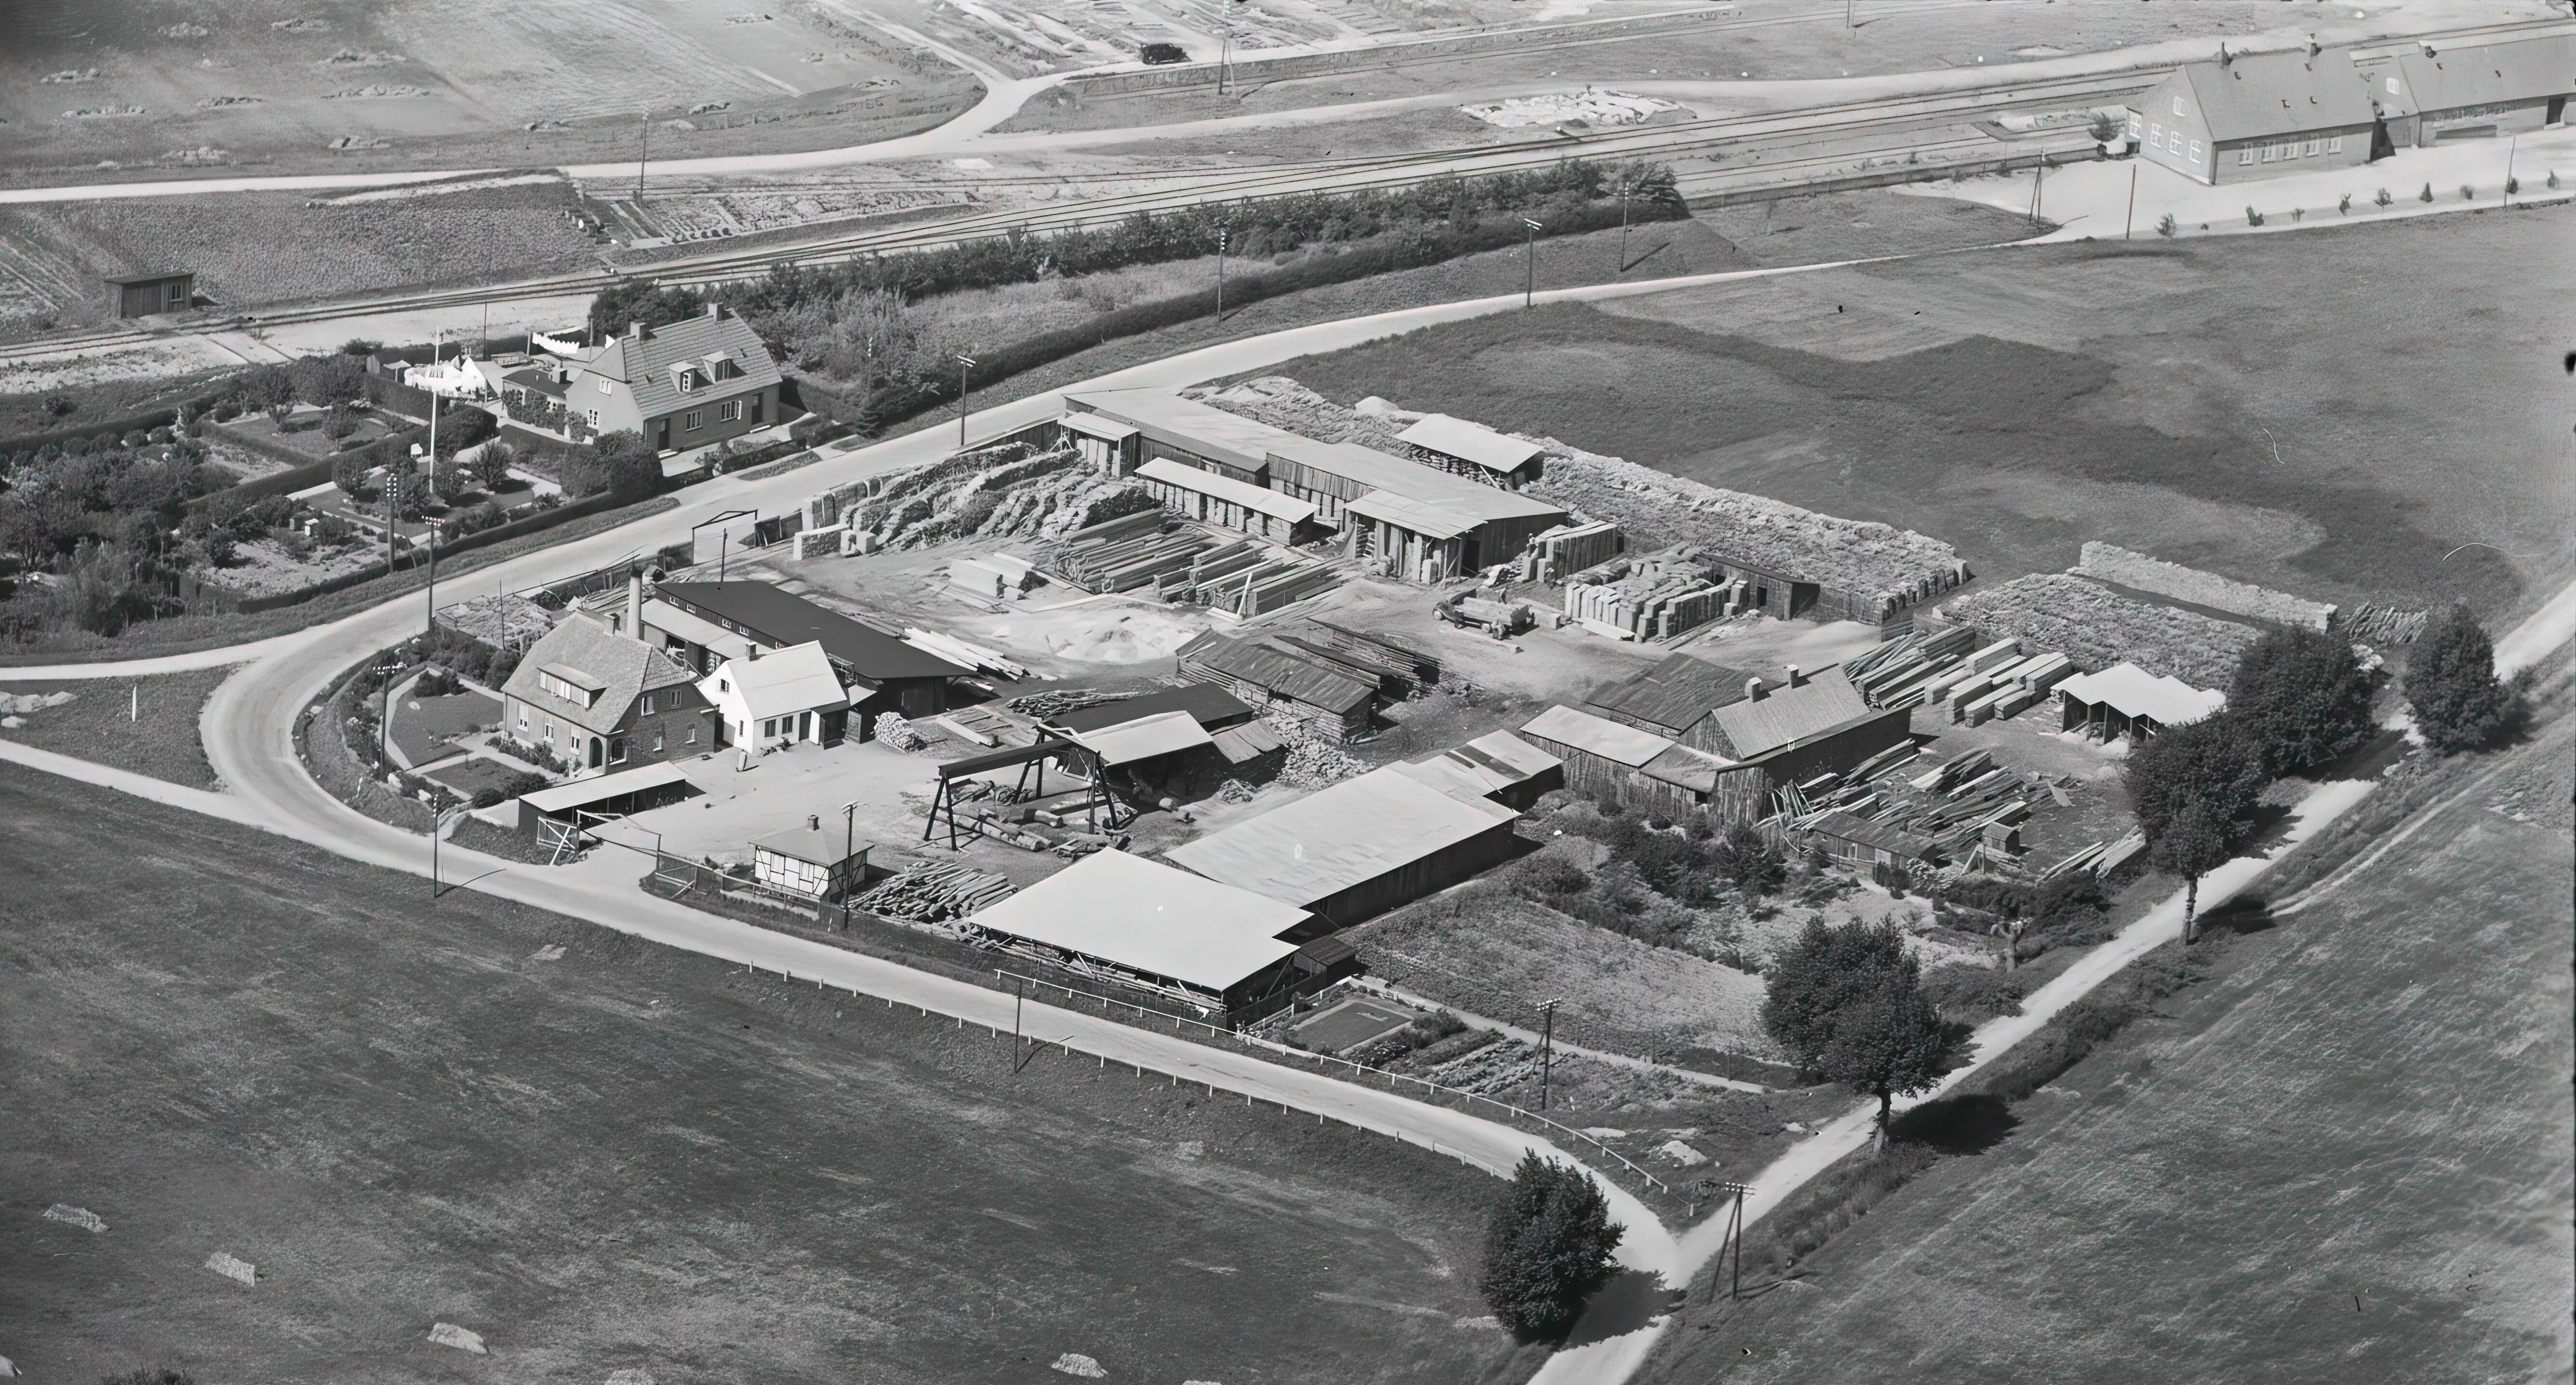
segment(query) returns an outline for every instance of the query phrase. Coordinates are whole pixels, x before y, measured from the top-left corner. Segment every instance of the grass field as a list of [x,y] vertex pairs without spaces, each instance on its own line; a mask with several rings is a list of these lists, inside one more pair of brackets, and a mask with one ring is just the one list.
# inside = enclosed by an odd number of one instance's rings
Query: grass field
[[[8,1350],[22,1374],[67,1381],[164,1361],[211,1381],[596,1380],[625,1367],[686,1381],[1041,1381],[1062,1351],[1095,1356],[1116,1380],[1474,1381],[1510,1368],[1516,1354],[1472,1295],[1474,1239],[1491,1180],[1450,1161],[1357,1132],[1244,1109],[1056,1056],[1015,1075],[990,1037],[833,998],[464,892],[430,905],[420,880],[363,869],[290,842],[0,767],[0,1033],[5,1033],[7,1216],[0,1219],[0,1294],[13,1305]],[[477,1360],[424,1340],[436,1320],[479,1331],[493,1353]],[[217,1249],[260,1266],[256,1289],[198,1268]],[[97,1235],[38,1218],[55,1201],[91,1209],[110,1229]],[[115,872],[62,869],[115,843]]]
[[71,692],[74,700],[23,715],[23,726],[0,729],[0,737],[193,788],[210,788],[216,779],[200,740],[199,719],[206,700],[235,670],[229,667],[128,679],[60,682],[0,682],[0,694],[19,695]]
[[1953,543],[1987,579],[2072,565],[2083,540],[2104,539],[2235,577],[2338,602],[2467,599],[2493,621],[2516,615],[2575,568],[2563,411],[2544,403],[2564,389],[2550,307],[2576,291],[2576,271],[2545,250],[2576,226],[2576,208],[2561,207],[2185,245],[2089,243],[1972,252],[1464,322],[1277,368],[1341,402],[1378,394],[1409,408],[1439,410],[1837,514],[1907,526]]
[[2570,726],[2563,714],[2531,745],[2450,768],[2422,796],[2444,807],[2310,908],[2248,919],[2210,976],[2015,1108],[2020,1123],[1986,1154],[1945,1160],[1800,1265],[1800,1286],[1686,1314],[1648,1379],[1669,1382],[2070,1380],[2096,1378],[2106,1362],[2128,1362],[2160,1381],[2419,1382],[2567,1379],[2571,1344],[2570,985]]

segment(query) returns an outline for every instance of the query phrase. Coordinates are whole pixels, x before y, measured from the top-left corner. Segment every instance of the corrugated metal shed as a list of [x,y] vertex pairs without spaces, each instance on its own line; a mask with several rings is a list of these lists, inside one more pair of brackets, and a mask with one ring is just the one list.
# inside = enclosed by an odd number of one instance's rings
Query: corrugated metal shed
[[1545,453],[1541,444],[1505,435],[1475,423],[1440,414],[1427,415],[1400,433],[1397,440],[1467,462],[1506,475]]
[[[1487,801],[1460,799],[1389,767],[1330,787],[1163,853],[1174,863],[1213,879],[1346,921],[1346,913],[1364,913],[1399,900],[1374,900],[1352,909],[1335,909],[1336,899],[1460,847],[1499,828],[1506,832],[1517,813]],[[1440,887],[1426,882],[1408,895]]]
[[1100,851],[972,916],[976,927],[1067,951],[1124,969],[1222,995],[1285,960],[1298,950],[1279,936],[1307,925],[1307,911],[1246,890],[1111,849]]

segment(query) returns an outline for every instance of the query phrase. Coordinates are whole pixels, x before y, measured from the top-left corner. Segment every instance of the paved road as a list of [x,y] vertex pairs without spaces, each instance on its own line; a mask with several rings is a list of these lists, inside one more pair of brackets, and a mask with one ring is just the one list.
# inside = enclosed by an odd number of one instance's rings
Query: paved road
[[[200,722],[209,759],[232,791],[207,794],[0,740],[0,757],[316,843],[344,855],[401,870],[426,871],[425,841],[357,814],[322,791],[303,771],[292,749],[293,722],[355,654],[388,644],[423,621],[425,600],[417,595],[255,646],[161,659],[0,670],[0,681],[121,676],[248,661],[209,701]],[[450,879],[472,876],[471,887],[683,947],[987,1025],[1006,1023],[1009,1000],[998,993],[700,913],[641,894],[608,851],[578,869],[534,870],[452,849]],[[1566,1157],[1542,1140],[1456,1112],[1070,1011],[1039,1006],[1034,1032],[1078,1050],[1390,1133],[1501,1173],[1529,1149]],[[946,429],[932,428],[760,482],[729,476],[689,489],[682,509],[484,569],[463,584],[518,587],[598,566],[684,533],[689,523],[728,508],[783,510],[822,485],[939,458],[949,450]],[[1442,322],[1509,310],[1517,296],[1500,296],[1322,324],[1226,343],[1112,374],[1068,389],[1199,382]],[[1944,1081],[1947,1091],[2174,931],[2180,922],[2178,895],[2033,995],[2023,1012],[1980,1029],[1972,1063]],[[1628,1230],[1621,1262],[1681,1284],[1714,1255],[1724,1237],[1713,1219],[1674,1237],[1634,1197],[1603,1180]],[[1756,1177],[1748,1217],[1758,1220],[1784,1196],[1867,1141],[1871,1110],[1861,1104]],[[1660,1319],[1556,1355],[1538,1377],[1549,1385],[1611,1385],[1626,1380],[1651,1350]],[[2499,668],[2527,667],[2576,637],[2576,585],[2570,585],[2499,643]],[[2293,809],[2292,841],[2303,840],[2368,795],[2371,783],[2328,783]],[[1552,291],[1550,301],[1584,301],[1834,267],[1810,266]],[[970,434],[989,437],[1055,413],[1061,391],[992,408],[970,419]],[[2277,860],[2278,852],[2232,862],[2203,881],[2205,908],[2247,887]],[[1652,1306],[1630,1297],[1623,1312]]]

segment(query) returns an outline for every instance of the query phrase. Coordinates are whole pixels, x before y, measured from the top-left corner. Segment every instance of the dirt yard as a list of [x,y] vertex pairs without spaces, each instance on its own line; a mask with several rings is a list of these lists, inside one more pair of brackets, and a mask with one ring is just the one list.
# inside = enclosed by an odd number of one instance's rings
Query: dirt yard
[[[427,906],[418,880],[357,868],[292,842],[0,768],[0,1027],[15,1058],[0,1075],[13,1121],[0,1290],[21,1307],[8,1350],[22,1374],[69,1381],[164,1362],[204,1378],[373,1383],[472,1374],[499,1380],[601,1379],[620,1369],[691,1381],[1043,1380],[1061,1352],[1093,1356],[1114,1380],[1485,1380],[1514,1357],[1471,1289],[1483,1202],[1496,1184],[1454,1162],[1355,1131],[1266,1115],[1053,1057],[1016,1076],[990,1037],[826,997],[464,892]],[[480,1333],[492,1354],[475,1360],[425,1339],[441,1320]],[[258,1266],[255,1289],[199,1268],[217,1250]],[[38,1216],[55,1202],[90,1209],[108,1228],[96,1234]],[[121,843],[113,875],[59,868]]]
[[2108,1360],[2155,1361],[2163,1379],[2442,1383],[2563,1376],[2570,1353],[2570,1108],[2568,727],[2563,719],[2533,745],[2457,769],[2433,799],[2470,788],[2318,905],[2277,919],[2251,914],[2210,977],[2017,1106],[1985,1153],[1946,1160],[1799,1265],[1801,1288],[1685,1315],[1646,1380],[1677,1382],[2080,1379]]
[[236,670],[228,667],[131,679],[52,682],[0,682],[0,699],[48,698],[68,693],[69,700],[7,716],[18,725],[0,725],[1,738],[194,788],[216,787],[216,777],[202,747],[198,721],[207,698]]
[[1407,408],[1444,411],[1836,514],[1908,526],[1953,543],[1986,579],[2070,567],[2083,540],[2096,538],[2316,599],[2417,604],[2455,597],[2506,620],[2563,581],[2576,555],[2562,523],[2571,501],[2565,469],[2532,461],[2566,454],[2564,419],[2541,403],[2563,387],[2546,307],[2576,290],[2576,274],[2541,249],[2576,225],[2576,208],[2566,207],[2177,246],[2087,243],[1950,255],[1465,322],[1277,368],[1344,404],[1374,393]]

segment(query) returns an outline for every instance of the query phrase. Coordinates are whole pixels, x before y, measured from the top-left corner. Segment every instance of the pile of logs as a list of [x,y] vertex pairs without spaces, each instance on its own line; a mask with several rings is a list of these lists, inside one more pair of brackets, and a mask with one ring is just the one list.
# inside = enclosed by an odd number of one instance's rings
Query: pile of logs
[[1251,538],[1228,538],[1191,524],[1169,522],[1160,512],[1142,512],[1073,532],[1051,550],[1046,563],[1051,576],[1088,593],[1146,591],[1172,602],[1213,607],[1248,617],[1271,611],[1338,586],[1342,577],[1336,570]]
[[882,917],[917,923],[933,923],[966,917],[1014,893],[1016,888],[1005,878],[947,864],[925,863],[897,873],[857,896],[853,902],[858,907]]

